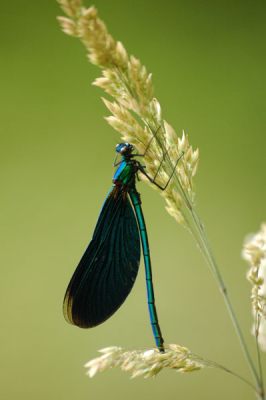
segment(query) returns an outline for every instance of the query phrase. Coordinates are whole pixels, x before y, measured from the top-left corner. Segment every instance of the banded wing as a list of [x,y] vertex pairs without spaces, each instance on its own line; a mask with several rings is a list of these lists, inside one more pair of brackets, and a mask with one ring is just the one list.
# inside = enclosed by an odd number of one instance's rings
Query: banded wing
[[82,328],[88,328],[96,326],[108,319],[123,303],[133,287],[138,272],[140,257],[140,242],[138,228],[135,215],[130,202],[126,193],[122,193],[118,187],[114,186],[108,194],[99,216],[92,239],[77,267],[67,289],[64,300],[63,307],[64,316],[67,321]]

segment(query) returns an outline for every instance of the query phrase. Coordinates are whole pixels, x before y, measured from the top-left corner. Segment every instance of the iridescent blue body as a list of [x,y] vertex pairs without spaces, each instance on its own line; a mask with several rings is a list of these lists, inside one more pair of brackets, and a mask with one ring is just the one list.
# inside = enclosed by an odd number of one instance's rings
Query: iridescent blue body
[[122,143],[115,148],[122,156],[122,161],[114,165],[119,165],[113,178],[113,186],[109,192],[101,210],[92,239],[81,260],[70,282],[66,292],[63,307],[65,319],[72,324],[84,328],[88,328],[96,326],[108,319],[123,303],[133,287],[138,271],[140,259],[140,238],[141,238],[145,269],[148,305],[150,320],[156,344],[160,351],[164,351],[163,340],[155,306],[150,255],[148,239],[140,198],[135,186],[136,175],[138,171],[145,173],[144,168],[139,162],[135,160],[132,154],[134,147],[128,143]]

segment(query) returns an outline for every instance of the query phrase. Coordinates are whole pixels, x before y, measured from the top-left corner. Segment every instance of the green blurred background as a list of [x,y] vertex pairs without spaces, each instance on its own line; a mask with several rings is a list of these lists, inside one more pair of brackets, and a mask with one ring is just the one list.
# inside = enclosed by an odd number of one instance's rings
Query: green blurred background
[[[121,309],[106,323],[92,330],[82,330],[67,324],[62,315],[62,300],[69,280],[90,239],[104,198],[111,184],[115,143],[121,139],[102,118],[109,114],[100,98],[105,93],[90,84],[101,72],[86,61],[86,50],[78,40],[68,37],[60,31],[56,16],[64,15],[56,1],[15,0],[1,3],[1,222],[1,302],[2,306],[0,395],[2,399],[50,399],[81,400],[91,398],[110,399],[227,399],[250,399],[255,397],[250,388],[231,376],[215,370],[204,370],[196,373],[180,375],[170,371],[163,371],[155,380],[129,379],[129,374],[116,370],[99,374],[92,380],[85,376],[84,363],[97,355],[97,350],[106,346],[154,346],[147,311],[143,263],[133,291]],[[122,41],[129,54],[135,54],[153,75],[155,94],[162,106],[164,118],[180,133],[184,128],[194,149],[200,147],[200,166],[195,180],[197,189],[197,206],[225,280],[246,339],[254,357],[254,339],[250,333],[251,327],[250,285],[245,278],[247,266],[240,255],[245,234],[258,231],[265,216],[265,122],[265,75],[266,1],[219,1],[95,0],[94,2],[114,39]],[[163,199],[141,181],[138,188],[141,193],[150,240],[158,311],[166,342],[186,346],[193,352],[212,359],[252,380],[217,285],[205,264],[191,236],[165,212]],[[266,369],[266,357],[263,353],[264,373]]]

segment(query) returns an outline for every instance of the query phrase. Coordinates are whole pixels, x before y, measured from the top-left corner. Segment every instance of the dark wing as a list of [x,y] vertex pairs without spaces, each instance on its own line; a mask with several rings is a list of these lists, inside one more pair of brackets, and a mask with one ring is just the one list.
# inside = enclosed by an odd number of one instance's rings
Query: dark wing
[[76,269],[67,289],[64,300],[63,307],[64,316],[67,321],[82,328],[88,328],[96,326],[108,319],[123,303],[133,287],[138,272],[140,257],[140,242],[138,228],[135,215],[130,202],[126,193],[122,193],[120,189],[115,186],[110,191],[105,201],[98,219],[96,227],[91,241]]

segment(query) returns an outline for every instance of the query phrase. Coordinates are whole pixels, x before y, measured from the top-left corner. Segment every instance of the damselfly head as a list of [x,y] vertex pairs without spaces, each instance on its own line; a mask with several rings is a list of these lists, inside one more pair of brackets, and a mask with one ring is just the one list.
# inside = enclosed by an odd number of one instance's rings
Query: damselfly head
[[132,152],[134,150],[134,146],[127,142],[125,143],[121,143],[116,145],[116,152],[120,153],[123,156],[129,156]]

